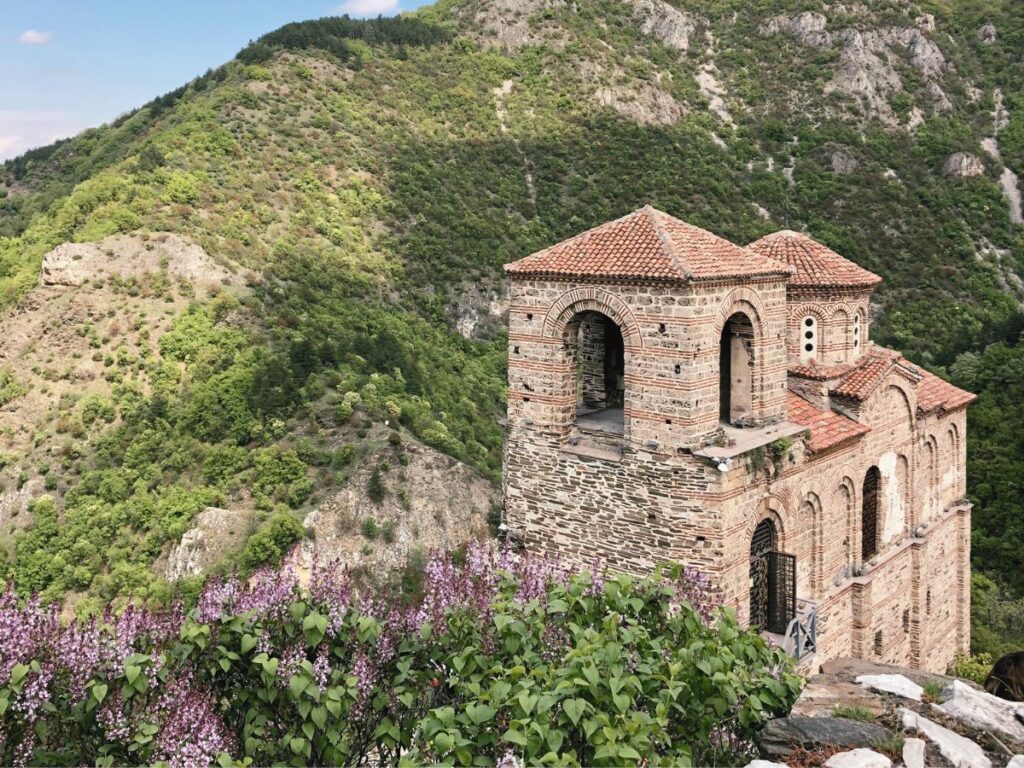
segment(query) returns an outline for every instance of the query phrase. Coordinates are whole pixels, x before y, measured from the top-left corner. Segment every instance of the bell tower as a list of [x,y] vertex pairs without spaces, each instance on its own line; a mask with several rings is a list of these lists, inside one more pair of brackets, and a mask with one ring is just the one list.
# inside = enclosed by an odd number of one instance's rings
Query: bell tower
[[[584,561],[596,557],[639,571],[669,557],[677,545],[655,521],[694,505],[706,466],[691,453],[721,438],[725,428],[757,428],[783,421],[786,408],[786,284],[791,268],[648,206],[506,266],[510,280],[508,429],[504,473],[507,522],[512,533],[526,539],[533,547]],[[633,555],[626,552],[617,536],[635,542]]]

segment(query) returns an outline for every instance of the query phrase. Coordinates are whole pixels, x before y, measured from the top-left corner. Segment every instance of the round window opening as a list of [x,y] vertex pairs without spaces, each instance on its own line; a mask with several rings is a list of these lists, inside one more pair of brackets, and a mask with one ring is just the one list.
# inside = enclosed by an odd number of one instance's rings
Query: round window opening
[[804,324],[809,327],[813,325],[814,323],[814,319],[810,317],[806,318],[805,319]]
[[805,332],[805,338],[809,340],[813,338],[814,334],[812,333],[814,332],[809,330]]
[[804,350],[808,352],[812,352],[814,348],[814,345],[810,343],[806,344],[805,343]]

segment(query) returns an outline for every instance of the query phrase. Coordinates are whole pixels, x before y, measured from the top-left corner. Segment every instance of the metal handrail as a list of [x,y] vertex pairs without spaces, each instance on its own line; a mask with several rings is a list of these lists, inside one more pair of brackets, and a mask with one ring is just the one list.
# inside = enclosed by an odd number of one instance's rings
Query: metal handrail
[[798,661],[816,652],[817,640],[817,603],[807,600],[797,600],[798,608],[797,615],[789,622],[784,638],[784,650]]

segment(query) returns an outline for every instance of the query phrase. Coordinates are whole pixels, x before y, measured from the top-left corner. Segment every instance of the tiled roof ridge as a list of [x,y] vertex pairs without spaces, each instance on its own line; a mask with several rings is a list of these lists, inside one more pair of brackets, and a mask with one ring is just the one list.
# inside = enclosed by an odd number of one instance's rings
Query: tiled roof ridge
[[678,270],[685,280],[692,280],[696,277],[685,265],[679,257],[675,246],[659,219],[659,215],[669,215],[647,204],[640,210],[646,215],[665,250],[668,257]]

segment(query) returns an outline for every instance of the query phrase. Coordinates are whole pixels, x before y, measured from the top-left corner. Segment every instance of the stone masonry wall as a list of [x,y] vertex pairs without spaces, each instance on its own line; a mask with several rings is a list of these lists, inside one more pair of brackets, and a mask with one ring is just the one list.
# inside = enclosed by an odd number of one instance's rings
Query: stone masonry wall
[[[872,428],[867,435],[820,455],[808,454],[798,438],[776,464],[767,449],[758,449],[760,461],[745,453],[725,472],[691,453],[718,429],[718,364],[721,327],[736,310],[749,315],[755,328],[754,413],[762,424],[785,418],[787,310],[781,281],[733,286],[582,285],[543,280],[513,280],[509,340],[509,408],[504,473],[506,523],[533,550],[587,564],[597,561],[639,574],[668,559],[692,564],[710,575],[723,602],[736,608],[742,622],[749,618],[749,547],[755,525],[767,517],[775,521],[781,550],[796,556],[798,597],[819,603],[819,660],[849,654],[938,671],[969,644],[969,506],[960,504],[965,492],[965,411],[918,416],[915,376],[894,368],[858,409],[858,417]],[[620,327],[625,347],[625,434],[619,451],[590,452],[570,443],[576,414],[576,360],[562,335],[581,311],[600,311]],[[878,554],[865,564],[861,558],[863,483],[870,467],[880,471]]]

